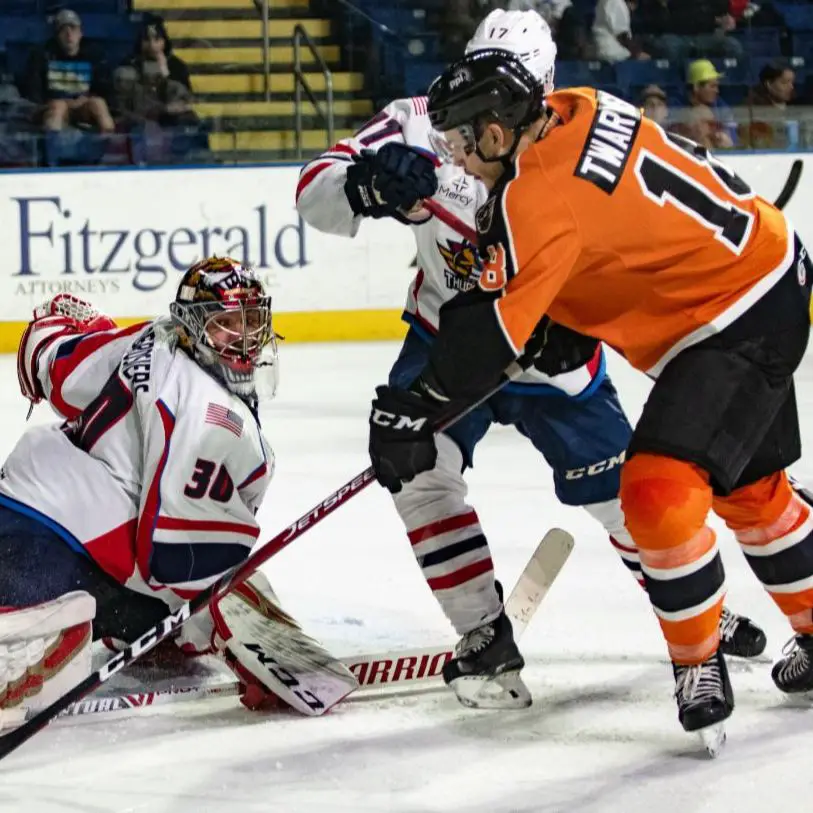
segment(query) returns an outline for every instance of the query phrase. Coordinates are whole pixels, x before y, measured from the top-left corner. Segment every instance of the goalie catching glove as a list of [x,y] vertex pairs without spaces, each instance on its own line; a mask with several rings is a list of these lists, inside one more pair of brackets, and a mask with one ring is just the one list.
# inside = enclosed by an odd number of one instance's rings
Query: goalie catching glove
[[70,294],[61,293],[33,309],[33,320],[27,325],[20,342],[17,353],[17,368],[19,384],[22,395],[31,402],[32,406],[43,400],[45,396],[37,374],[40,356],[54,341],[65,336],[93,333],[117,328],[117,326],[111,318],[95,309],[90,303]]
[[354,157],[354,162],[347,170],[344,190],[354,214],[371,218],[393,217],[406,224],[413,223],[406,215],[423,199],[433,197],[438,187],[434,161],[425,151],[395,142],[390,142],[377,151],[365,150],[359,155]]

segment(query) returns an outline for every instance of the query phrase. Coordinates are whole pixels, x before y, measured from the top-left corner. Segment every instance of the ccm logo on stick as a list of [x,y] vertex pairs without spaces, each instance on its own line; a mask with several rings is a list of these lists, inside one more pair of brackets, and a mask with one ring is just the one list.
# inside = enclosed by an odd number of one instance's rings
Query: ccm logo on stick
[[427,421],[426,417],[413,419],[405,415],[398,415],[375,408],[373,408],[371,421],[380,426],[393,428],[396,430],[410,430],[416,432],[422,431]]

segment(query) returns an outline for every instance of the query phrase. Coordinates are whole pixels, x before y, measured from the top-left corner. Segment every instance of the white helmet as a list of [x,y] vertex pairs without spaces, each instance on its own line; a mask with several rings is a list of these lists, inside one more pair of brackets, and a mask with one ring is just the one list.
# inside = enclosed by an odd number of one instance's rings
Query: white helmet
[[465,54],[485,49],[500,49],[508,51],[517,56],[520,60],[542,84],[546,95],[553,90],[554,66],[557,50],[547,23],[539,13],[533,10],[511,11],[495,9],[483,20],[466,46]]

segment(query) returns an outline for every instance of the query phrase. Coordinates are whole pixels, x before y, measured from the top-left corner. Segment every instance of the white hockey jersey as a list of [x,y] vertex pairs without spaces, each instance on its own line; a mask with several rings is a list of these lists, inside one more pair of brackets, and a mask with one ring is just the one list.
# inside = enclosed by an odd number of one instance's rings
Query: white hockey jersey
[[[326,233],[355,237],[363,217],[354,215],[344,192],[347,168],[362,150],[376,150],[392,140],[432,152],[429,136],[432,128],[428,117],[426,96],[395,100],[368,121],[353,137],[344,139],[302,168],[296,194],[298,211],[309,225]],[[418,270],[408,289],[403,318],[428,342],[437,333],[440,307],[458,293],[474,288],[481,266],[476,247],[443,222],[427,213],[426,218],[412,226],[417,245]],[[552,378],[536,370],[529,371],[515,384],[508,385],[505,390],[527,394],[564,393],[573,396],[585,396],[592,392],[604,376],[604,357],[600,344],[593,358],[581,368]],[[437,171],[439,186],[433,199],[473,229],[476,210],[485,203],[489,191],[477,178],[450,164],[439,164]]]
[[203,370],[178,347],[168,319],[124,329],[69,336],[34,336],[33,371],[52,406],[69,421],[28,429],[0,469],[0,504],[43,520],[76,550],[87,554],[112,577],[134,591],[161,598],[174,608],[247,557],[260,532],[255,516],[273,473],[274,456],[251,409]]

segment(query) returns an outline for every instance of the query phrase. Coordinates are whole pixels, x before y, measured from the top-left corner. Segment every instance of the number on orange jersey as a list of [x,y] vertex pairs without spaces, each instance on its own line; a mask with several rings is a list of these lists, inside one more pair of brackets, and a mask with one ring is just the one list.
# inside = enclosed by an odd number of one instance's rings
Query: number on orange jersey
[[479,280],[479,285],[482,290],[489,292],[493,292],[503,289],[507,283],[508,279],[505,250],[502,243],[498,243],[496,248],[492,245],[488,245],[488,257],[483,267]]

